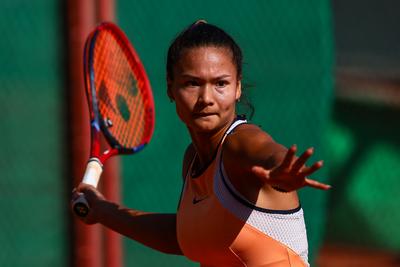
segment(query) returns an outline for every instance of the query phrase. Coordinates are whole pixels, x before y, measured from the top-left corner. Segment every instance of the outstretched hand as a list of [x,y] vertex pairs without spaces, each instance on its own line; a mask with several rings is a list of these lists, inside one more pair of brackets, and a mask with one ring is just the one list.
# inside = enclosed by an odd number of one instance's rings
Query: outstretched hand
[[253,166],[252,171],[255,175],[264,180],[273,187],[283,191],[287,191],[287,192],[296,190],[306,186],[309,186],[317,189],[328,190],[332,186],[307,178],[307,177],[315,172],[323,166],[323,161],[318,161],[309,167],[305,166],[306,161],[313,155],[313,148],[307,149],[299,158],[295,159],[297,148],[294,144],[287,152],[284,159],[281,164],[272,169],[266,169],[261,166]]

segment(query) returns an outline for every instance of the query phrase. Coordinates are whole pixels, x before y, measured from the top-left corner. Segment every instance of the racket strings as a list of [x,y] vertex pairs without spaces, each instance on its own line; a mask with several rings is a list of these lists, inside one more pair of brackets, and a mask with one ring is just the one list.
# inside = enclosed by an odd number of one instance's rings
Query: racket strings
[[[129,97],[130,92],[126,90],[122,92],[123,97],[129,101],[128,106],[134,109],[130,111],[131,113],[131,121],[135,124],[130,127],[126,127],[124,130],[126,131],[119,131],[121,134],[121,142],[128,146],[132,146],[137,145],[141,141],[142,131],[143,128],[136,123],[140,123],[141,119],[140,117],[143,109],[141,95],[137,97]],[[125,77],[119,77],[123,82],[122,88],[126,88],[131,91],[132,81],[131,72],[130,70],[126,71],[119,71],[119,75],[123,75]],[[117,66],[114,70],[118,69],[121,67],[125,68],[130,66],[127,66],[126,62],[122,62],[118,62],[119,64],[124,66]],[[123,117],[118,117],[118,125],[124,125],[121,121]],[[135,129],[135,134],[131,134],[133,129]],[[137,93],[140,94],[140,91]],[[118,129],[115,130],[118,131]]]
[[[112,64],[108,64],[108,66],[112,66],[111,71],[112,72],[111,77],[115,77],[116,81],[120,83],[118,88],[128,88],[129,84],[127,84],[129,76],[131,75],[128,64],[125,60],[124,62],[125,57],[117,54],[117,58],[123,59],[118,61],[112,60]],[[129,142],[129,133],[128,135],[129,128],[124,127],[124,129],[115,129],[115,132],[120,133],[120,142],[128,146],[132,146]],[[116,125],[124,125],[122,116],[118,116]],[[137,104],[133,103],[129,103],[128,106],[135,108]],[[138,111],[132,109],[132,114],[134,114]],[[137,138],[131,138],[131,141],[135,142]],[[108,41],[114,41],[113,39],[109,38]],[[114,51],[114,49],[110,49],[110,51]],[[126,91],[120,92],[124,94]],[[128,97],[124,95],[125,99]],[[122,52],[119,49],[118,52]],[[132,101],[131,97],[129,101]],[[135,119],[132,120],[135,122]],[[119,48],[121,47],[117,47],[117,49]],[[118,64],[115,66],[113,65]]]
[[136,147],[142,143],[146,130],[146,97],[141,90],[143,83],[140,78],[140,70],[134,68],[127,57],[127,48],[120,44],[118,39],[110,33],[105,32],[97,36],[96,45],[94,52],[94,60],[93,64],[95,71],[95,78],[96,90],[103,88],[106,92],[98,92],[100,113],[112,122],[112,126],[108,129],[122,146],[127,147]]
[[[142,138],[144,130],[144,107],[143,98],[141,90],[138,89],[138,84],[132,75],[130,68],[127,72],[122,72],[126,78],[122,79],[125,81],[127,85],[125,88],[128,88],[127,94],[131,95],[133,92],[131,93],[133,82],[136,90],[136,95],[141,94],[137,97],[131,97],[128,99],[132,102],[129,106],[135,108],[132,112],[133,116],[132,120],[135,124],[132,128],[130,126],[123,136],[123,138],[126,142],[130,141],[136,144],[142,141]],[[128,68],[129,66],[123,66]],[[133,72],[136,73],[135,69]]]

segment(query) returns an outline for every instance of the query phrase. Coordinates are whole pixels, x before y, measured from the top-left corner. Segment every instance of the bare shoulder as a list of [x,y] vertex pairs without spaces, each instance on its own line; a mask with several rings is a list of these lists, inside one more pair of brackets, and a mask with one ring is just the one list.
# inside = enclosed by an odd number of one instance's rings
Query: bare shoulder
[[266,169],[271,169],[279,165],[282,161],[287,150],[284,146],[278,143],[266,132],[256,125],[247,124],[238,126],[233,133],[228,136],[224,144],[222,155],[222,161],[227,177],[236,190],[246,199],[257,206],[262,208],[283,210],[284,209],[291,209],[298,206],[298,201],[296,193],[283,194],[275,190],[267,183],[265,179],[261,179],[251,170],[255,166],[262,166]]
[[287,151],[286,148],[278,143],[266,132],[256,125],[250,124],[244,124],[237,127],[232,134],[229,135],[224,143],[223,152],[223,157],[224,165],[233,169],[237,172],[246,171],[250,171],[250,166],[259,165],[271,165],[271,167],[276,164],[274,155]]
[[250,124],[242,124],[235,129],[226,139],[224,143],[224,151],[235,154],[239,153],[241,155],[249,155],[257,151],[261,148],[269,145],[275,143],[275,142],[269,134],[256,125]]

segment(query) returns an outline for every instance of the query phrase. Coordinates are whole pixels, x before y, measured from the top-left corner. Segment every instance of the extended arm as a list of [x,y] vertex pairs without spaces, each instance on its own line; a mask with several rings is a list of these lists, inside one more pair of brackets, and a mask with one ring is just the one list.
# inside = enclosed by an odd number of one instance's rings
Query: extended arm
[[81,220],[88,224],[100,223],[109,228],[119,233],[158,251],[171,254],[182,255],[176,236],[176,214],[166,214],[148,213],[122,207],[118,204],[107,201],[100,192],[93,187],[85,184],[80,184],[73,196],[73,200],[78,196],[77,192],[83,192],[91,208],[88,216]]
[[224,164],[229,171],[233,179],[244,180],[240,177],[247,177],[245,183],[258,184],[262,187],[266,185],[286,191],[293,191],[306,186],[310,186],[319,189],[327,190],[331,187],[308,178],[307,177],[322,167],[323,162],[319,161],[313,164],[309,168],[305,165],[307,161],[313,153],[313,148],[308,149],[298,158],[295,156],[297,149],[295,145],[288,149],[274,141],[271,137],[256,126],[252,125],[245,125],[230,136],[226,143],[224,155]]

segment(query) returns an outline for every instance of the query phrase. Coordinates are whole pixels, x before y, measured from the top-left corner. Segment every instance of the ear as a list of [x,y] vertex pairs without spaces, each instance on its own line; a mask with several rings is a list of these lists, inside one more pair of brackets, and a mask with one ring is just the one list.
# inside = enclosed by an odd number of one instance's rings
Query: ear
[[236,94],[235,98],[237,102],[239,99],[240,99],[242,91],[241,88],[241,81],[240,79],[237,83]]

